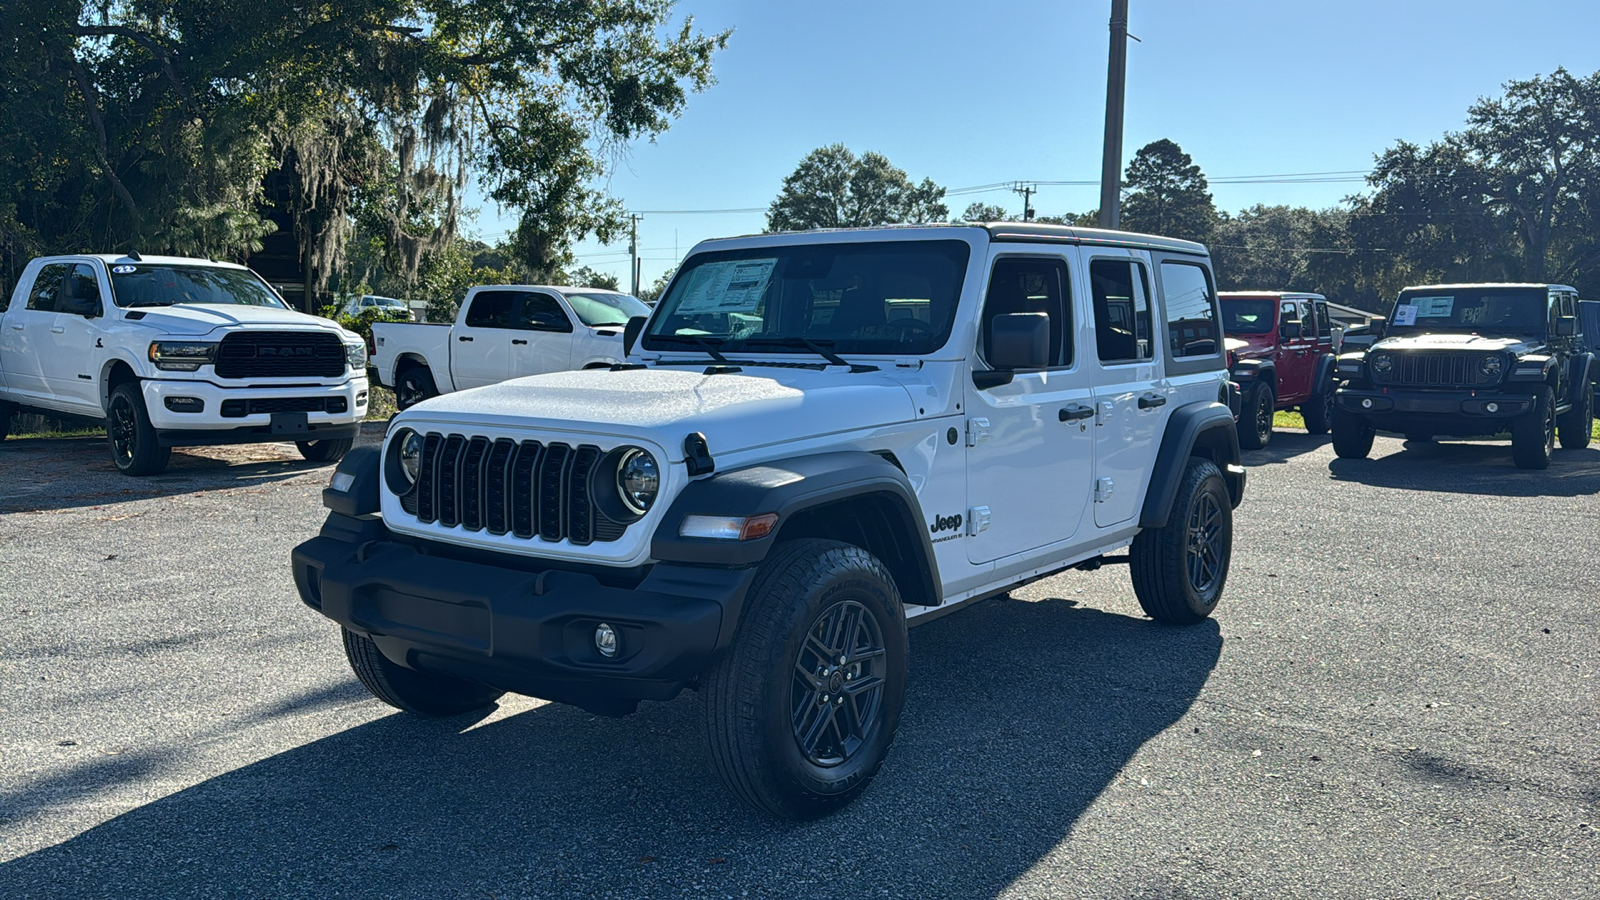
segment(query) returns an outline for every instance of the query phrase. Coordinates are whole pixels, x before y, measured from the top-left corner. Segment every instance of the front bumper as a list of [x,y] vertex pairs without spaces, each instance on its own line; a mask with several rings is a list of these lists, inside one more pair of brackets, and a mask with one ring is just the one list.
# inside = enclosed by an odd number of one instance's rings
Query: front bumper
[[1433,433],[1471,435],[1496,433],[1507,428],[1507,422],[1531,411],[1535,402],[1533,395],[1479,390],[1425,390],[1401,388],[1365,388],[1341,387],[1336,391],[1335,402],[1338,409],[1360,415],[1377,429],[1399,432],[1429,431]]
[[[450,551],[425,542],[395,540],[379,519],[356,519],[333,512],[318,536],[298,546],[292,553],[293,575],[303,602],[352,631],[370,637],[387,658],[398,665],[465,678],[505,690],[569,703],[601,712],[623,711],[640,699],[668,700],[709,668],[717,652],[727,643],[755,570],[655,564],[634,587],[615,586],[587,573],[559,569],[513,568],[443,554]],[[594,632],[603,621],[620,636],[618,655],[606,659],[595,647]]]
[[[223,402],[229,401],[317,399],[339,397],[345,399],[345,411],[340,413],[306,412],[308,426],[358,425],[365,417],[370,396],[369,383],[364,373],[331,385],[223,387],[209,381],[152,379],[142,382],[143,399],[152,425],[158,432],[198,433],[212,431],[223,433],[257,428],[266,429],[272,425],[272,415],[265,412],[233,417],[222,416]],[[166,401],[170,398],[196,398],[204,404],[201,412],[179,412],[169,408]],[[196,444],[228,442],[227,437],[212,442],[202,438],[191,442]],[[304,439],[321,439],[327,435],[307,435]],[[274,440],[270,434],[254,440]]]

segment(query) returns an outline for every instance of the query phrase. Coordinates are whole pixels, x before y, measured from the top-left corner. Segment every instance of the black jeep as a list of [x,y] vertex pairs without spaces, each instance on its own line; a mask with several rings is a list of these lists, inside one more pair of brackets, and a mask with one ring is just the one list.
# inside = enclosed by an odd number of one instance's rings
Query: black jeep
[[1581,448],[1589,445],[1594,413],[1594,385],[1600,370],[1579,329],[1577,291],[1558,284],[1460,284],[1406,288],[1400,293],[1381,339],[1366,350],[1339,355],[1336,367],[1337,388],[1332,424],[1334,450],[1341,458],[1365,458],[1370,452],[1376,430],[1403,433],[1409,440],[1428,441],[1436,435],[1481,436],[1511,431],[1514,462],[1521,468],[1541,469],[1548,466],[1558,430],[1563,448]]

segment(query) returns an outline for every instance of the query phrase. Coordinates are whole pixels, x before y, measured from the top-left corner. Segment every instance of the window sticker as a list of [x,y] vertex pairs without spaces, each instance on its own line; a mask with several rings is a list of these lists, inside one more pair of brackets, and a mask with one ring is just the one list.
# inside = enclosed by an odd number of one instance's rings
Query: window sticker
[[132,265],[118,265],[111,269],[112,273],[120,275],[134,273],[137,269],[137,267]]
[[1422,318],[1449,318],[1453,313],[1454,296],[1413,297],[1411,298],[1417,311],[1416,316]]
[[1418,314],[1418,306],[1407,304],[1400,304],[1396,308],[1392,325],[1414,325]]
[[761,301],[776,264],[776,258],[765,258],[707,263],[696,268],[681,300],[673,313],[679,314],[753,313]]

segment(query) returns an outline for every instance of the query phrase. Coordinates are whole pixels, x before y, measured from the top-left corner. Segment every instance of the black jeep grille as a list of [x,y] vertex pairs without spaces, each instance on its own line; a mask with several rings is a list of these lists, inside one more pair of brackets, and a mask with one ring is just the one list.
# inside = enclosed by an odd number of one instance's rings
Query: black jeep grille
[[596,446],[509,440],[432,432],[425,435],[417,485],[399,500],[403,509],[423,523],[440,525],[551,542],[566,540],[579,545],[618,540],[627,527],[606,517],[592,499],[591,482],[604,453]]
[[1480,367],[1485,355],[1457,353],[1391,353],[1392,367],[1386,374],[1373,370],[1374,381],[1380,384],[1406,386],[1434,386],[1438,387],[1477,386],[1492,384],[1498,380],[1498,375],[1484,375]]
[[217,376],[223,378],[295,377],[333,378],[345,374],[346,354],[342,340],[335,334],[324,331],[290,332],[245,331],[226,335],[221,342],[215,367]]

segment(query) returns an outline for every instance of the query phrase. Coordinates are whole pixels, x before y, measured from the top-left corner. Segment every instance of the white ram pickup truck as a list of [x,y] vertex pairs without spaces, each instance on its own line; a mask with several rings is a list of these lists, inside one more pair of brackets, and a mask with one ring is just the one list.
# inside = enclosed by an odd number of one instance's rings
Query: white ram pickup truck
[[366,348],[359,337],[327,320],[292,311],[266,282],[245,266],[208,260],[131,254],[55,256],[31,260],[0,314],[0,440],[14,411],[105,422],[112,458],[124,475],[150,475],[164,470],[173,447],[293,440],[306,460],[333,461],[342,457],[358,433],[367,408]]
[[486,285],[469,289],[453,326],[375,322],[373,363],[380,383],[394,389],[398,408],[402,410],[435,395],[493,384],[523,376],[614,365],[623,360],[622,329],[630,318],[647,315],[650,308],[630,295],[602,289],[520,285]]
[[1011,223],[776,234],[706,242],[693,249],[649,318],[629,322],[632,350],[623,366],[526,378],[422,403],[394,417],[382,447],[356,448],[339,466],[322,498],[330,512],[320,534],[294,549],[291,566],[301,600],[342,627],[347,662],[375,697],[413,714],[450,715],[486,706],[510,690],[616,715],[689,688],[700,691],[711,760],[733,794],[780,817],[812,818],[835,810],[863,791],[888,754],[907,692],[908,625],[1064,570],[1125,562],[1142,609],[1159,623],[1196,624],[1214,611],[1230,569],[1232,512],[1245,491],[1209,255],[1201,244],[1121,232]]

